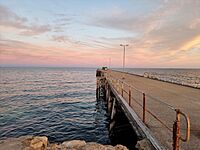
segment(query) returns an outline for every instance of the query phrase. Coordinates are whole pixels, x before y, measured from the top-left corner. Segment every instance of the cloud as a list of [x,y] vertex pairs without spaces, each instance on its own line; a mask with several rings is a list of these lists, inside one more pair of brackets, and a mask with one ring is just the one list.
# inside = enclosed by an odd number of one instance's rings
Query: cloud
[[[121,66],[122,54],[122,47],[119,46],[120,43],[126,43],[130,44],[127,48],[126,55],[127,66],[132,67],[173,67],[173,65],[177,67],[191,67],[200,66],[200,52],[200,10],[200,0],[183,0],[163,1],[159,0],[159,5],[154,9],[146,13],[146,11],[135,14],[133,10],[129,11],[124,7],[116,7],[101,12],[93,13],[86,18],[80,15],[78,17],[65,14],[55,14],[51,26],[47,24],[40,25],[35,23],[33,25],[28,18],[22,17],[5,7],[0,6],[0,28],[5,34],[1,34],[5,37],[13,39],[13,40],[0,39],[0,62],[7,63],[12,62],[28,64],[32,63],[49,64],[54,64],[62,66],[68,64],[95,66],[103,64],[104,66],[108,62],[108,58],[112,58],[112,67],[114,63],[117,67]],[[13,36],[13,34],[6,35],[6,27],[15,33],[22,35],[31,36],[49,32],[48,36],[34,38],[34,43],[39,43],[39,45],[30,44],[22,41],[31,41],[24,39],[28,37],[20,37],[20,41],[15,39],[19,36]],[[101,27],[102,34],[94,31],[100,28],[94,28],[94,26]],[[80,35],[73,35],[74,30],[76,34],[78,29],[80,31]],[[80,30],[80,28],[85,28],[86,23],[88,27],[85,31]],[[107,28],[111,30],[107,33]],[[82,22],[83,17],[85,20]]]
[[[9,54],[14,55],[18,53],[21,54],[29,55],[30,56],[35,56],[33,55],[37,56],[45,54],[46,49],[45,47],[39,46],[32,44],[16,40],[2,39],[0,39],[0,52],[4,54]],[[49,49],[48,54],[52,55],[56,54],[56,52],[52,50],[50,50]],[[44,48],[45,50],[43,50]]]
[[182,50],[186,50],[196,47],[200,48],[200,35],[196,37],[190,41],[189,41],[183,45],[180,49]]
[[114,44],[110,42],[106,42],[105,40],[99,39],[94,39],[94,36],[92,39],[92,37],[88,39],[80,40],[76,40],[71,38],[67,36],[61,35],[53,35],[51,38],[52,41],[60,43],[66,44],[67,47],[74,47],[78,48],[76,47],[83,49],[93,49],[93,51],[98,51],[100,49],[103,51],[105,48],[106,50],[115,48]]
[[76,47],[70,47],[68,48],[64,47],[44,46],[36,45],[16,40],[0,39],[0,63],[1,65],[8,64],[13,65],[11,64],[20,65],[27,64],[25,65],[54,66],[97,66],[102,65],[102,62],[104,62],[105,57],[108,58],[104,55],[103,55],[101,50],[95,50],[80,46]]
[[71,14],[59,13],[55,13],[53,14],[55,17],[54,21],[53,19],[54,25],[54,27],[52,31],[55,32],[64,32],[67,26],[68,28],[69,26],[69,25],[73,24],[73,23],[75,20],[74,16],[75,18],[75,16]]
[[125,38],[118,38],[110,39],[103,37],[106,39],[119,42],[122,41],[128,42],[130,46],[127,50],[127,64],[134,64],[135,66],[146,67],[150,66],[159,67],[172,67],[175,65],[178,67],[186,66],[184,67],[198,67],[200,64],[199,60],[200,56],[199,51],[200,53],[200,10],[199,12],[200,5],[200,1],[196,0],[186,0],[180,1],[176,0],[172,1],[161,2],[159,6],[151,12],[146,15],[142,15],[136,16],[130,14],[124,9],[118,9],[118,11],[112,9],[104,13],[97,14],[96,18],[92,18],[91,23],[95,26],[100,26],[106,28],[110,28],[118,30],[122,30],[134,33],[137,33],[137,36]]
[[22,35],[31,36],[40,34],[51,31],[51,27],[48,25],[43,25],[31,24],[29,23],[27,18],[18,16],[18,15],[6,7],[0,5],[0,26],[3,26],[4,28],[8,28],[8,27],[17,29],[18,32]]
[[31,36],[40,34],[51,31],[51,29],[49,25],[40,25],[42,26],[35,25],[37,26],[33,25],[31,26],[25,29],[28,29],[26,30],[21,32],[21,35],[24,35]]
[[24,25],[27,21],[27,19],[23,17],[20,17],[13,12],[9,10],[9,9],[5,7],[0,5],[0,25],[3,26],[9,26],[17,28],[21,28],[21,29],[25,27],[25,25]]
[[[200,4],[200,0],[184,0],[180,1],[178,0],[172,1],[160,2],[160,5],[155,9],[149,13],[145,15],[145,14],[137,16],[133,15],[129,12],[122,8],[114,9],[109,10],[104,13],[97,13],[96,16],[91,19],[91,23],[95,26],[100,26],[106,28],[112,28],[126,31],[130,32],[137,33],[136,37],[132,38],[132,40],[134,47],[139,49],[142,48],[147,50],[145,51],[152,51],[152,53],[156,52],[169,51],[176,51],[181,49],[186,43],[191,42],[196,37],[200,35],[200,10],[199,12]],[[191,47],[187,47],[188,49]]]
[[53,41],[67,43],[72,41],[67,37],[62,35],[53,35],[52,38]]

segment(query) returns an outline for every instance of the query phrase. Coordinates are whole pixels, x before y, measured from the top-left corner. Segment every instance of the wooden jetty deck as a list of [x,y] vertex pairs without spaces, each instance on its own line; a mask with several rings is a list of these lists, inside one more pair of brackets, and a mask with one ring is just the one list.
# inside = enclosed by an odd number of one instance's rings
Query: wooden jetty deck
[[195,150],[200,148],[200,90],[198,89],[183,86],[151,79],[131,74],[111,70],[103,71],[105,70],[100,70],[107,86],[106,88],[112,91],[116,98],[121,104],[124,110],[128,115],[130,121],[133,120],[136,132],[139,131],[138,136],[146,137],[155,149],[193,149]]

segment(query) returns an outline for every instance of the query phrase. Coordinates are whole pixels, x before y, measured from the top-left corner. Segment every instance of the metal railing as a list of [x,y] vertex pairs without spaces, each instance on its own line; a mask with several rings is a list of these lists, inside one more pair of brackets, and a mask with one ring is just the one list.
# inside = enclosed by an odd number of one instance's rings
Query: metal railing
[[[173,107],[173,106],[166,103],[159,99],[154,97],[149,94],[145,93],[146,92],[141,91],[132,85],[131,85],[120,79],[118,79],[112,76],[107,72],[107,74],[105,71],[105,76],[106,78],[112,85],[118,93],[119,94],[125,99],[129,105],[133,110],[134,108],[132,104],[133,101],[139,105],[141,107],[142,111],[142,118],[141,118],[144,124],[148,125],[146,121],[146,113],[150,114],[153,118],[154,118],[164,127],[173,134],[172,141],[173,139],[173,145],[172,143],[173,150],[179,150],[180,146],[180,140],[184,142],[188,142],[190,138],[190,120],[188,116],[179,109]],[[151,110],[147,109],[147,97],[150,98],[155,101],[158,102],[171,110],[175,113],[176,117],[175,121],[174,119],[173,127],[170,127],[154,113]],[[185,119],[187,127],[186,130],[186,135],[183,139],[183,137],[181,137],[181,130],[180,132],[181,126],[181,114]],[[142,94],[142,102],[137,100],[134,97],[131,91],[134,90]],[[125,94],[127,95],[126,98],[126,99],[125,98]],[[124,87],[125,85],[126,87],[126,88]]]

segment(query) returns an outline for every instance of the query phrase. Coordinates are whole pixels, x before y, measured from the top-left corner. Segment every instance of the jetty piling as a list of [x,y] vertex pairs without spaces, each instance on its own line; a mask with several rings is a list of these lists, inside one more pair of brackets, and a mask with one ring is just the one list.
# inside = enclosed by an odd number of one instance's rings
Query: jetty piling
[[[154,149],[167,149],[180,150],[180,141],[184,142],[188,142],[190,137],[190,121],[188,116],[179,109],[177,109],[170,105],[164,102],[159,100],[144,92],[139,90],[132,85],[126,83],[123,79],[117,78],[110,74],[111,70],[105,70],[97,69],[97,87],[98,93],[103,88],[105,92],[105,99],[107,103],[108,109],[108,113],[111,119],[109,130],[110,130],[114,127],[115,121],[114,121],[117,110],[116,104],[122,108],[123,112],[127,117],[139,140],[147,139],[150,147]],[[176,119],[170,121],[174,122],[170,127],[168,122],[162,120],[159,115],[163,113],[158,111],[158,115],[152,112],[151,107],[149,101],[156,101],[151,104],[159,103],[170,110],[174,112]],[[167,131],[172,133],[171,142],[172,142],[170,147],[169,143],[165,145],[165,142],[153,133],[151,129],[152,127],[151,121],[150,117],[160,123],[162,127],[164,127]],[[185,121],[180,119],[181,114],[185,118],[186,124],[185,138],[181,137],[181,121]],[[141,101],[137,100],[141,98]],[[154,125],[157,126],[157,123]],[[151,128],[148,127],[151,126]]]

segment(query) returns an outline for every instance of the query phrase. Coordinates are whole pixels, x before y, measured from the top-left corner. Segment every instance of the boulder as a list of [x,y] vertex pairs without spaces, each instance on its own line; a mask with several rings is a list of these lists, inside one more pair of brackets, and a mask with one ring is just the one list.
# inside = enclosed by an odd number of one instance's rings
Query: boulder
[[104,146],[108,149],[106,150],[115,150],[115,147],[114,147],[110,145],[106,145]]
[[30,144],[27,146],[29,147],[33,150],[46,150],[47,149],[48,139],[47,137],[43,136],[36,136],[31,139],[30,140]]
[[66,150],[66,148],[60,144],[50,144],[48,148],[46,149],[49,150]]
[[71,141],[66,141],[62,143],[62,147],[66,148],[67,149],[78,149],[76,150],[81,149],[81,147],[82,147],[87,144],[86,143],[84,140],[73,140]]
[[61,144],[52,143],[48,143],[48,138],[44,136],[23,136],[25,137],[15,138],[11,138],[4,140],[0,140],[0,150],[128,150],[125,146],[119,145],[114,146],[116,147],[109,145],[105,145],[99,144],[95,142],[89,142],[87,143],[83,140],[78,140],[66,141]]
[[151,150],[152,148],[151,144],[145,139],[138,141],[135,147],[139,150]]
[[127,147],[126,147],[122,145],[117,145],[113,148],[115,148],[115,150],[128,150]]
[[83,146],[80,150],[107,150],[107,147],[97,143],[93,142],[88,142],[87,144]]
[[22,150],[24,148],[21,142],[21,140],[14,138],[9,138],[5,140],[1,140],[0,143],[0,150]]

